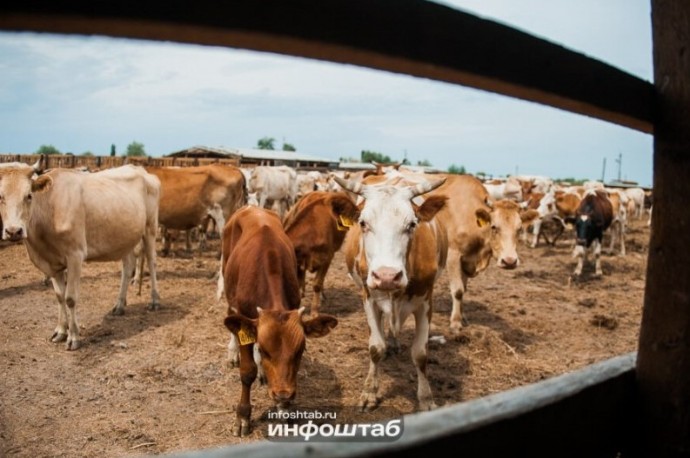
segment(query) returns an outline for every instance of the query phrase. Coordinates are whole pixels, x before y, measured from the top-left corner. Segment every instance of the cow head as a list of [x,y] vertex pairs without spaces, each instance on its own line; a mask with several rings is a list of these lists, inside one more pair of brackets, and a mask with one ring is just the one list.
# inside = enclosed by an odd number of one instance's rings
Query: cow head
[[30,216],[34,193],[41,192],[49,188],[52,182],[50,176],[40,176],[33,180],[33,175],[40,172],[40,161],[33,166],[17,163],[0,165],[0,214],[4,228],[2,234],[2,240],[19,241],[27,237],[27,227]]
[[366,284],[369,289],[376,289],[384,291],[393,291],[403,289],[407,286],[408,280],[406,269],[408,250],[418,223],[430,221],[445,204],[446,196],[433,196],[427,199],[419,206],[414,203],[413,199],[438,187],[445,182],[445,178],[434,182],[425,181],[410,186],[400,185],[394,186],[389,184],[367,185],[358,182],[346,181],[334,176],[334,178],[343,188],[359,195],[364,199],[361,205],[358,223],[361,231],[361,247],[368,267],[367,272]]
[[258,309],[258,317],[253,319],[237,314],[232,314],[225,318],[225,326],[238,337],[240,344],[254,343],[258,348],[261,359],[261,363],[267,377],[269,394],[279,407],[283,408],[288,406],[295,397],[297,377],[302,355],[306,345],[306,337],[321,337],[327,335],[338,323],[337,319],[330,315],[322,314],[310,319],[303,319],[304,308],[298,310],[284,311],[275,311]]
[[532,211],[522,212],[520,205],[511,200],[504,199],[491,203],[487,202],[490,207],[490,212],[483,208],[476,209],[477,226],[483,227],[490,231],[490,243],[493,256],[497,259],[498,268],[513,269],[519,266],[520,261],[517,250],[519,232],[525,224],[536,218],[537,212]]

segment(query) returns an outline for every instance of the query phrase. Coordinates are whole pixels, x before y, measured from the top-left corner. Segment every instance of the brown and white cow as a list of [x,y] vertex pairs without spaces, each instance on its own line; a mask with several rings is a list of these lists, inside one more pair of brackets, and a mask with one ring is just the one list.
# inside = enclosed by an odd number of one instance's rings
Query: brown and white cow
[[359,214],[357,208],[348,195],[343,192],[311,191],[299,200],[288,212],[283,223],[286,232],[293,244],[297,259],[298,275],[302,297],[306,294],[306,272],[315,274],[312,285],[314,294],[310,311],[315,314],[319,313],[324,281],[334,256],[341,247],[351,221]]
[[123,265],[119,294],[112,314],[123,315],[129,281],[135,266],[134,249],[142,240],[151,274],[151,298],[150,309],[158,309],[160,300],[157,288],[155,246],[160,188],[159,180],[139,166],[127,165],[94,173],[85,173],[68,169],[55,169],[32,180],[37,167],[19,165],[0,167],[0,213],[4,222],[3,240],[23,241],[33,265],[51,278],[58,302],[58,323],[52,336],[52,342],[66,341],[67,350],[76,350],[79,346],[79,329],[76,312],[79,296],[80,279],[83,262],[101,262],[121,260]]
[[[287,407],[295,397],[297,389],[297,376],[302,355],[306,347],[305,337],[320,337],[328,334],[338,323],[335,317],[323,314],[307,320],[303,317],[304,307],[300,308],[300,295],[295,253],[291,242],[285,233],[276,212],[251,206],[245,206],[233,215],[224,228],[222,242],[222,273],[228,310],[224,323],[240,346],[240,377],[242,385],[240,400],[237,406],[237,420],[233,430],[236,436],[249,435],[252,408],[250,399],[251,387],[258,374],[257,363],[263,368],[268,384],[268,393],[279,408]],[[255,346],[259,357],[260,361],[255,361]]]
[[443,180],[432,182],[425,181],[415,185],[365,184],[340,179],[336,177],[336,181],[344,188],[363,197],[357,224],[350,228],[346,237],[344,248],[348,270],[355,283],[362,288],[364,308],[370,332],[369,343],[370,366],[359,404],[362,409],[373,409],[378,403],[378,377],[379,365],[386,353],[387,344],[384,335],[384,316],[389,323],[393,346],[405,320],[411,313],[415,319],[415,336],[410,350],[417,374],[417,396],[419,410],[429,410],[436,407],[426,373],[427,363],[427,349],[432,311],[432,296],[434,284],[445,266],[447,247],[445,230],[434,217],[445,204],[446,198],[441,196],[429,197],[419,206],[412,202],[415,197],[427,193],[442,184]]
[[[235,211],[246,203],[246,183],[243,175],[239,168],[233,166],[220,164],[212,164],[204,166],[188,167],[145,167],[148,172],[158,177],[161,183],[161,193],[159,211],[159,224],[167,230],[191,231],[199,226],[217,204],[221,207],[224,220],[216,222],[218,227],[223,227],[225,222]],[[164,245],[162,253],[168,255],[170,248],[170,237],[164,237]],[[187,250],[190,250],[189,237],[187,237]]]
[[573,219],[581,200],[580,194],[573,192],[556,191],[552,190],[541,197],[539,205],[537,208],[538,216],[535,220],[532,226],[533,238],[531,245],[532,249],[536,247],[539,239],[542,234],[541,230],[543,222],[553,221],[557,223],[558,230],[550,242],[547,237],[547,243],[554,245],[566,229],[565,221]]
[[577,210],[575,220],[577,238],[573,256],[578,260],[574,272],[574,276],[580,276],[589,250],[593,251],[595,258],[595,276],[602,276],[601,262],[600,259],[602,242],[604,233],[611,225],[614,218],[614,213],[612,204],[606,192],[600,189],[590,189],[584,196]]
[[450,324],[451,332],[457,333],[462,328],[462,301],[467,288],[468,279],[477,275],[488,267],[492,259],[495,257],[497,266],[504,269],[514,269],[520,265],[520,260],[517,250],[519,232],[527,219],[536,217],[536,212],[521,212],[520,206],[513,201],[503,200],[492,203],[486,189],[480,180],[470,175],[444,175],[446,179],[444,184],[430,193],[429,196],[442,196],[447,198],[448,202],[437,215],[437,219],[441,222],[447,231],[448,245],[447,269],[449,277],[450,291],[453,303]]

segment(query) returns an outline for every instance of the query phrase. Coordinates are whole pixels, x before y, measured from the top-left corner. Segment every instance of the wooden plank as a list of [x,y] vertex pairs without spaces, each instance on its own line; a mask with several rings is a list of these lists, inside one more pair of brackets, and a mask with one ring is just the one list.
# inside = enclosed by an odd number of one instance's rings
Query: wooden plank
[[653,0],[652,5],[655,80],[658,93],[658,116],[655,128],[654,157],[654,203],[643,314],[639,347],[638,374],[642,425],[647,446],[640,449],[640,456],[669,457],[690,456],[690,264],[686,261],[690,250],[690,219],[688,205],[690,198],[690,74],[690,3],[685,0]]
[[652,84],[599,61],[505,26],[431,2],[419,0],[265,0],[258,2],[199,0],[192,2],[167,2],[163,8],[158,1],[118,2],[24,0],[15,2],[3,2],[0,8],[0,29],[107,35],[218,45],[266,51],[358,65],[459,84],[536,102],[605,120],[645,132],[652,132],[654,91]]
[[542,457],[615,457],[618,452],[627,452],[624,442],[629,441],[632,425],[635,389],[634,374],[635,354],[631,353],[596,364],[575,372],[475,400],[422,413],[408,415],[403,418],[404,433],[400,439],[391,443],[341,442],[283,443],[266,441],[207,450],[169,454],[169,458],[271,458],[277,456],[284,458],[393,457],[446,456],[448,450],[452,450],[454,456],[488,457],[509,456]]

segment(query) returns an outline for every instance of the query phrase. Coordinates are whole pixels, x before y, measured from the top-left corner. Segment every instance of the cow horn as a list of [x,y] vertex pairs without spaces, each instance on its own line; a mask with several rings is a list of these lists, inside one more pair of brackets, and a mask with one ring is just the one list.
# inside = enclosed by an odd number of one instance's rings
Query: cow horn
[[485,199],[485,203],[489,208],[493,209],[494,205],[493,201],[488,197]]
[[445,183],[446,179],[445,177],[440,179],[433,182],[423,181],[409,188],[411,190],[412,194],[411,198],[424,194],[433,190]]
[[38,159],[33,165],[32,167],[35,173],[39,175],[42,173],[44,168],[43,165],[44,158],[41,154]]
[[301,306],[298,310],[298,315],[300,318],[304,315],[306,308],[305,306]]
[[333,175],[333,179],[343,188],[352,192],[356,194],[360,194],[362,190],[362,186],[361,182],[357,182],[352,180],[347,181],[341,178],[336,175]]

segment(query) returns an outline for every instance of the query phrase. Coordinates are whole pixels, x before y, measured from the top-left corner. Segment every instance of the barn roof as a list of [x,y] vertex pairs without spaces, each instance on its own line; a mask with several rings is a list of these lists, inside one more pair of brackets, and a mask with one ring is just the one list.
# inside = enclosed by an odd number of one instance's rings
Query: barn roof
[[245,148],[217,147],[213,147],[198,145],[172,153],[166,156],[173,157],[198,157],[231,158],[240,159],[241,162],[255,162],[268,161],[284,163],[320,164],[325,167],[338,167],[338,161],[332,159],[305,154],[294,151],[266,150]]

